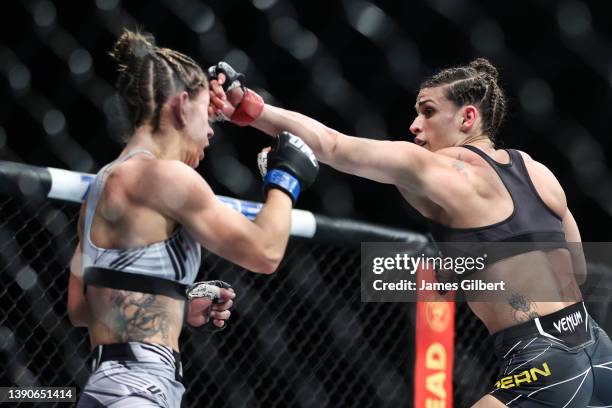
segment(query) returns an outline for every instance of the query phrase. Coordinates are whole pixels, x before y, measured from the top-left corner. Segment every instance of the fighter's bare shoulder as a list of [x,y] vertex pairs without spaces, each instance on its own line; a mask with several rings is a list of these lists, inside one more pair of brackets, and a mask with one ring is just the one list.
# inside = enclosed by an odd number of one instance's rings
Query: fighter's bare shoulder
[[124,167],[118,177],[125,177],[126,193],[133,202],[163,210],[164,209],[177,210],[181,208],[186,209],[191,202],[215,196],[204,179],[192,168],[179,160],[147,159],[138,162],[134,162],[132,168]]
[[458,146],[453,146],[438,150],[436,153],[437,154],[444,156],[452,160],[459,160],[471,165],[475,165],[483,163],[480,156],[464,147]]
[[479,156],[469,150],[461,147],[454,146],[441,149],[435,152],[435,154],[444,159],[443,163],[451,168],[462,177],[471,178],[472,172],[471,166],[479,164]]
[[528,154],[522,151],[517,150],[521,155],[525,163],[525,165],[531,177],[540,177],[545,179],[550,185],[552,187],[558,188],[562,190],[562,188],[553,172],[544,164],[534,159]]
[[429,151],[421,147],[418,148],[424,150],[427,158],[427,169],[419,172],[420,182],[420,191],[431,201],[444,208],[449,208],[453,203],[462,202],[473,197],[476,190],[476,186],[478,181],[475,177],[475,173],[464,157],[466,153],[470,153],[467,149],[463,149],[456,147],[451,147],[438,150],[434,152]]
[[567,203],[565,193],[563,188],[554,174],[549,168],[542,163],[537,161],[525,152],[519,151],[524,161],[530,178],[537,192],[545,203],[557,214],[562,217],[567,208]]

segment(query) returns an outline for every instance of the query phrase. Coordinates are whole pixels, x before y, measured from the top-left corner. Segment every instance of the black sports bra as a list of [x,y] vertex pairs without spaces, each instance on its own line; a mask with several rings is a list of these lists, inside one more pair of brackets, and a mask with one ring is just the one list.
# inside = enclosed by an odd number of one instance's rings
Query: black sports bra
[[526,243],[522,245],[501,246],[489,245],[488,257],[487,264],[515,255],[536,250],[548,250],[556,248],[566,248],[566,239],[561,219],[543,201],[537,192],[528,174],[523,158],[518,151],[510,149],[506,150],[510,156],[510,162],[506,164],[498,163],[482,151],[474,146],[465,145],[463,147],[472,151],[482,157],[498,174],[512,198],[514,209],[511,215],[507,219],[488,226],[472,228],[453,228],[441,225],[430,220],[430,231],[436,242],[444,243],[456,242],[479,243],[494,243],[503,242]]

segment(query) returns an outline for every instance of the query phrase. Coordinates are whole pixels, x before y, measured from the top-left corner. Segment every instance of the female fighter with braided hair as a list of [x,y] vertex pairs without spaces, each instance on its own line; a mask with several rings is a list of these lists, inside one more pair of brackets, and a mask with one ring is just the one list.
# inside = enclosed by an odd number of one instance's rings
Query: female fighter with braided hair
[[505,115],[506,99],[498,83],[498,71],[485,59],[479,58],[464,66],[445,69],[422,83],[415,104],[417,115],[410,128],[416,143],[374,140],[347,136],[301,114],[268,105],[253,91],[237,85],[241,77],[227,63],[220,63],[208,70],[213,76],[211,97],[217,113],[239,125],[251,125],[273,136],[281,129],[298,133],[313,150],[319,160],[341,171],[396,186],[404,198],[430,222],[432,234],[437,241],[497,245],[484,270],[479,273],[490,281],[506,281],[506,291],[485,297],[467,289],[465,295],[473,312],[480,318],[493,336],[501,371],[492,391],[477,402],[475,407],[535,407],[548,406],[561,407],[612,406],[612,342],[589,316],[583,303],[576,277],[585,278],[586,268],[578,227],[568,208],[562,187],[550,171],[525,153],[511,149],[496,149],[494,140]]
[[151,35],[125,31],[110,54],[119,64],[117,91],[130,131],[126,146],[118,158],[101,169],[92,183],[82,208],[78,227],[79,241],[72,263],[69,283],[68,312],[73,325],[88,327],[91,346],[94,350],[93,372],[79,400],[78,407],[179,407],[184,392],[178,342],[185,314],[189,325],[202,327],[210,317],[215,326],[222,328],[229,317],[234,292],[221,281],[193,283],[199,269],[201,257],[200,245],[234,263],[254,272],[268,274],[275,271],[284,253],[290,231],[292,203],[296,200],[299,190],[308,187],[316,177],[318,166],[308,147],[295,148],[295,136],[283,132],[271,152],[270,171],[278,178],[266,178],[266,202],[253,222],[219,201],[207,183],[194,169],[202,159],[213,133],[208,120],[209,96],[207,79],[201,68],[190,58],[176,51],[155,46]]

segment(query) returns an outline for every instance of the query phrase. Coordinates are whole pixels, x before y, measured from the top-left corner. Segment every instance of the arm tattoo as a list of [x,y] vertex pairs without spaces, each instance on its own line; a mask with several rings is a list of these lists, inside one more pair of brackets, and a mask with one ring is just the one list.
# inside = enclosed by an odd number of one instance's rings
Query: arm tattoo
[[520,294],[516,293],[511,295],[508,301],[509,305],[513,308],[512,313],[514,321],[521,323],[522,322],[530,321],[539,316],[537,312],[535,307],[535,303],[530,301],[524,296]]
[[160,334],[164,341],[169,341],[169,334],[168,330],[170,323],[167,309],[167,305],[157,302],[157,296],[149,294],[117,290],[111,296],[111,300],[114,307],[114,311],[112,321],[115,331],[122,342],[133,341],[140,341]]
[[452,167],[456,169],[460,174],[466,177],[468,177],[468,173],[467,173],[465,164],[461,159],[461,154],[459,154],[456,160],[452,163]]

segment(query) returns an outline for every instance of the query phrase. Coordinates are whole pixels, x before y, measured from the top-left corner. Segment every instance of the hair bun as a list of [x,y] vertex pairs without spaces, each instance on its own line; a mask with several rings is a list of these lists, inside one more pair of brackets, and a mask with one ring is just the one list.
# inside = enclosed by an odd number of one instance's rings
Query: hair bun
[[110,53],[111,57],[119,64],[123,66],[129,66],[139,59],[140,59],[152,52],[155,46],[155,39],[153,35],[149,33],[133,32],[126,29],[116,43],[113,49]]
[[485,58],[478,58],[469,63],[469,67],[474,69],[480,73],[485,73],[491,76],[494,80],[498,80],[498,72],[496,68]]

